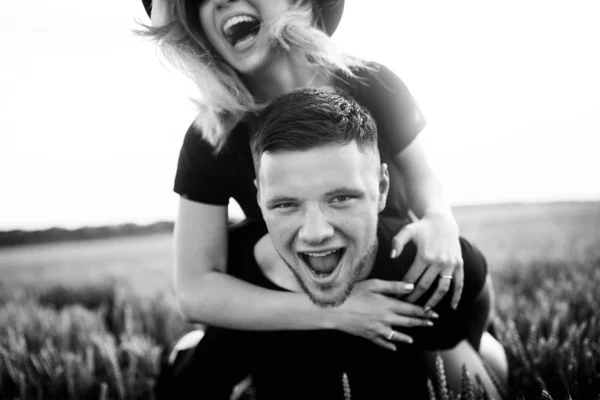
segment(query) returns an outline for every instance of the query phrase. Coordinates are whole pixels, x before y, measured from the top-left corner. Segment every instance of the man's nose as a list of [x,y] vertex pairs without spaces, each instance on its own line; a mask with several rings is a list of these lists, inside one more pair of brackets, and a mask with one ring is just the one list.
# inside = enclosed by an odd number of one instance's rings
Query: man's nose
[[302,225],[299,231],[299,239],[311,244],[319,244],[332,237],[334,233],[334,229],[318,206],[311,206],[313,207],[308,207],[304,214],[303,218]]

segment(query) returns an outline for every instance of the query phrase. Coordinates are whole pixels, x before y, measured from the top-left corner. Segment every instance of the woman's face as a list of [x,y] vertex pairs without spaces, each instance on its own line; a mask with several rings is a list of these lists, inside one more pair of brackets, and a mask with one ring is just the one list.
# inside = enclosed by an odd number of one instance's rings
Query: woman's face
[[267,63],[272,55],[267,33],[271,23],[291,7],[291,0],[203,0],[199,10],[201,23],[206,37],[216,50],[234,69],[245,75],[250,74],[257,71]]

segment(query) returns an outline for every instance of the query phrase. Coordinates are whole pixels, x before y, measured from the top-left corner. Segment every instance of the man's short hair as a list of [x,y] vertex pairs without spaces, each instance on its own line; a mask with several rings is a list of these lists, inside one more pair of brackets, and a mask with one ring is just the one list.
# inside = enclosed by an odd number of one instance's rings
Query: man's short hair
[[345,145],[355,141],[360,151],[370,150],[378,154],[377,143],[377,130],[375,122],[369,112],[355,101],[352,97],[342,91],[329,88],[308,88],[297,90],[278,98],[261,112],[253,135],[250,142],[255,168],[257,173],[261,155],[265,153],[272,153],[280,151],[301,151],[333,144]]

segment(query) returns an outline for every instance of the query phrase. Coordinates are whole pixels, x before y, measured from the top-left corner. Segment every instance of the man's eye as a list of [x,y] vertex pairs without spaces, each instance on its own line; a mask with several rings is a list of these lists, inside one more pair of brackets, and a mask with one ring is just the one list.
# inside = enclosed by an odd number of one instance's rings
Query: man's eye
[[348,201],[352,199],[353,197],[349,195],[340,195],[342,196],[337,196],[332,199],[332,202],[336,203],[340,203]]
[[293,207],[296,205],[293,203],[280,203],[272,206],[273,209],[288,209]]

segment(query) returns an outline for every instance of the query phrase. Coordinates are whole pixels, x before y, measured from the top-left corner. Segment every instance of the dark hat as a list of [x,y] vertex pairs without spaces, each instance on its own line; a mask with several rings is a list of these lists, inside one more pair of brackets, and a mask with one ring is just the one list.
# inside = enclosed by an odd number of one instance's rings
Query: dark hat
[[[327,34],[331,37],[338,26],[342,16],[345,0],[313,0],[317,6],[322,16]],[[142,0],[145,10],[150,18],[152,7],[152,0]]]

